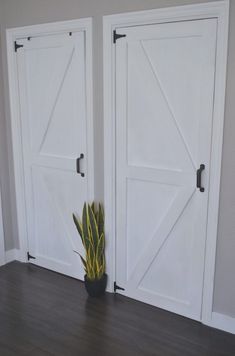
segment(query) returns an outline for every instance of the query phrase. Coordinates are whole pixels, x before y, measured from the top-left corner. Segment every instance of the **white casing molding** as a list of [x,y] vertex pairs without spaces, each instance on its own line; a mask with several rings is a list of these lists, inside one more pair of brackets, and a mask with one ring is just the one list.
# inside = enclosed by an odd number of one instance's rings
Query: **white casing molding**
[[104,75],[104,151],[105,203],[106,225],[107,253],[107,270],[109,277],[108,291],[113,291],[113,283],[115,280],[115,269],[116,261],[115,244],[116,234],[115,219],[116,213],[115,208],[116,204],[115,197],[116,191],[115,184],[115,148],[116,146],[115,137],[115,46],[112,41],[113,31],[118,28],[140,25],[179,21],[195,20],[209,18],[216,18],[218,26],[217,39],[216,64],[216,74],[214,98],[214,111],[211,156],[209,202],[208,210],[207,233],[204,276],[203,299],[201,320],[204,324],[211,325],[212,317],[216,248],[220,185],[222,150],[225,100],[227,55],[228,32],[229,16],[229,0],[157,9],[152,10],[106,16],[103,17],[103,55],[104,61],[103,65]]

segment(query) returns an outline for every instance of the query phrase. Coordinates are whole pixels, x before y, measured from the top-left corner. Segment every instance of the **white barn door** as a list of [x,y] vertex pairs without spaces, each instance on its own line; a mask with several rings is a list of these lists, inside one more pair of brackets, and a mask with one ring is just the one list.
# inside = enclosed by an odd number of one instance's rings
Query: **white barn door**
[[117,39],[115,48],[116,60],[116,197],[117,204],[116,209],[116,283],[124,289],[120,293],[147,303],[199,320],[201,313],[207,216],[212,125],[217,21],[213,19],[121,28],[116,32],[127,36]]
[[83,204],[88,198],[88,164],[87,129],[86,119],[87,113],[85,33],[79,32],[30,38],[17,41],[18,48],[16,54],[18,71],[22,135],[27,220],[29,253],[34,258],[30,258],[30,262],[49,269],[81,279],[84,273],[79,258],[73,250],[83,251],[80,240],[73,223],[72,215],[73,211],[81,214]]

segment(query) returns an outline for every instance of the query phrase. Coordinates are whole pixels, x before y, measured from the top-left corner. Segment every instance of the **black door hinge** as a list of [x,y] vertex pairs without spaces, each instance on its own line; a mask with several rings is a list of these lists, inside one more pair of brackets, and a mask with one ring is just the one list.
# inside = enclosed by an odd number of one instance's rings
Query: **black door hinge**
[[31,259],[36,259],[34,256],[30,255],[29,251],[28,253],[27,251],[27,257],[28,261]]
[[125,289],[119,286],[118,286],[116,282],[114,282],[114,292],[118,291],[116,290],[120,290],[124,291]]
[[19,44],[17,44],[16,40],[14,43],[14,49],[16,53],[18,49],[23,47],[23,45]]
[[113,43],[115,44],[117,40],[118,39],[123,37],[127,37],[126,36],[125,34],[117,34],[115,29],[113,32]]

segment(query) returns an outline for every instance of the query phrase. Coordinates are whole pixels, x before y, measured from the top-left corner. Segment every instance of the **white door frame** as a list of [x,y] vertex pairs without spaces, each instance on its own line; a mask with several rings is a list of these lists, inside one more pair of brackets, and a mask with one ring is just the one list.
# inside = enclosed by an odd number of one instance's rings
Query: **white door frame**
[[3,223],[2,210],[2,205],[1,188],[1,184],[0,187],[0,266],[4,265],[5,263],[5,250],[4,233]]
[[115,47],[112,40],[113,32],[116,28],[146,24],[153,24],[176,21],[217,18],[218,23],[215,80],[214,107],[212,141],[210,176],[210,183],[208,209],[207,232],[203,295],[201,322],[211,325],[213,300],[216,248],[218,216],[222,150],[225,99],[227,52],[229,13],[229,0],[222,1],[200,4],[181,6],[138,12],[106,16],[103,17],[103,33],[104,43],[103,47],[104,69],[104,128],[105,194],[106,231],[107,247],[107,271],[110,277],[108,287],[110,291],[113,291],[113,283],[115,280],[115,270],[116,266],[115,257],[115,245],[116,235],[115,218],[116,214],[115,207],[115,121]]
[[92,18],[84,18],[76,20],[59,22],[15,28],[6,30],[7,53],[8,69],[9,91],[10,105],[11,127],[15,182],[16,197],[17,219],[19,243],[20,249],[19,256],[19,260],[23,262],[27,262],[28,241],[27,234],[26,211],[23,160],[23,156],[20,118],[19,97],[17,62],[14,47],[14,41],[24,38],[71,32],[85,31],[86,75],[86,96],[87,118],[87,153],[88,185],[88,200],[93,200],[94,196],[94,177],[93,122],[93,108],[92,53]]

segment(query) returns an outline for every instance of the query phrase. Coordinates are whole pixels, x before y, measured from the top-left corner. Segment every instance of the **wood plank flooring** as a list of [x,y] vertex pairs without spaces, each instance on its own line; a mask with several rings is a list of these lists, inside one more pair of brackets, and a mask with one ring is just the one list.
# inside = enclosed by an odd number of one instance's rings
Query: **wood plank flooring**
[[82,282],[69,278],[35,266],[14,262],[0,268],[0,356],[24,355],[89,356],[134,356],[145,355],[168,356],[213,356],[226,355],[235,356],[235,336],[207,327],[188,319],[118,295],[106,294],[102,299],[92,299],[87,296]]

